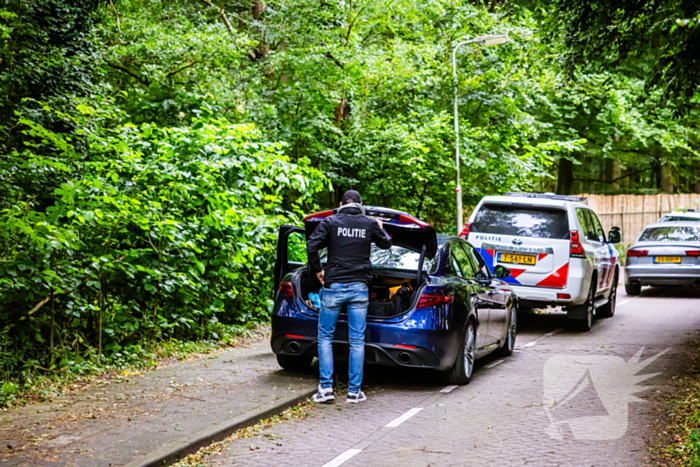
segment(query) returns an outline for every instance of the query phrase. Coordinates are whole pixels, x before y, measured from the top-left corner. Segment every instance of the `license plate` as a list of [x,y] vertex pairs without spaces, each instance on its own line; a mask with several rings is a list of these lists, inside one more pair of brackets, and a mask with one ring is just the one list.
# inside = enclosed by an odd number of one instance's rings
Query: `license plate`
[[679,256],[658,256],[654,257],[654,263],[681,263],[681,257]]
[[536,256],[532,255],[522,255],[514,254],[498,253],[498,262],[507,263],[512,263],[530,265],[536,265]]

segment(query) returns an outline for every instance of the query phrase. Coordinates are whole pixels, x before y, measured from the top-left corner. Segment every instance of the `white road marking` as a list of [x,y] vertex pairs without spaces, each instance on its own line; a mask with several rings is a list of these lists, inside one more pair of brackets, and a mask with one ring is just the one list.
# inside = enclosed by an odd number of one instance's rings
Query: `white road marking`
[[530,342],[529,342],[522,347],[528,347],[533,346],[537,343],[534,341]]
[[452,386],[447,386],[438,392],[444,393],[448,393],[457,388],[459,386],[455,385],[450,385]]
[[629,302],[629,300],[627,300],[617,303],[617,306],[621,306]]
[[553,331],[546,334],[545,335],[546,337],[550,337],[562,331],[562,329],[557,329]]
[[422,408],[414,408],[392,421],[385,426],[388,428],[393,428],[397,427],[407,420],[414,416],[422,410]]
[[497,361],[492,363],[488,365],[486,365],[486,368],[492,368],[504,362],[504,360],[499,360]]
[[362,451],[361,449],[349,449],[335,458],[329,462],[323,465],[322,467],[337,467],[353,457]]

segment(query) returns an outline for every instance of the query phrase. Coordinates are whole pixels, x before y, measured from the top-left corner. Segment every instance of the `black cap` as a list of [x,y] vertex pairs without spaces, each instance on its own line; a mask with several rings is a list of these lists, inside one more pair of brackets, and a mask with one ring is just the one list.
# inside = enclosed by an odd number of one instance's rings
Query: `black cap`
[[349,190],[344,193],[344,194],[342,198],[342,204],[356,203],[358,204],[362,202],[360,194],[357,191],[353,190]]

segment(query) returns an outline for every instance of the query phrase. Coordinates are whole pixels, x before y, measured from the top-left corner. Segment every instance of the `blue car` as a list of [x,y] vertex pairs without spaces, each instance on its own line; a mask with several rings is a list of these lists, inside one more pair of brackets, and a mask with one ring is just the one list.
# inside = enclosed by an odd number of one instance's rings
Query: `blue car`
[[[430,225],[403,212],[385,208],[366,207],[367,215],[381,219],[387,232],[392,236],[393,245],[388,251],[373,247],[366,335],[365,363],[431,369],[441,372],[444,382],[451,384],[466,384],[470,381],[476,359],[497,351],[504,355],[512,354],[516,336],[516,298],[509,285],[501,280],[510,276],[508,268],[498,265],[492,274],[479,253],[466,241],[455,236],[439,236]],[[309,238],[322,219],[334,214],[335,209],[306,216],[304,228],[284,225],[280,231],[275,269],[276,295],[272,320],[271,345],[281,367],[290,370],[301,370],[309,367],[317,353],[318,310],[312,301],[321,289],[321,284],[304,263],[305,238]],[[349,351],[347,317],[341,313],[333,343],[334,355],[337,360],[347,360]]]

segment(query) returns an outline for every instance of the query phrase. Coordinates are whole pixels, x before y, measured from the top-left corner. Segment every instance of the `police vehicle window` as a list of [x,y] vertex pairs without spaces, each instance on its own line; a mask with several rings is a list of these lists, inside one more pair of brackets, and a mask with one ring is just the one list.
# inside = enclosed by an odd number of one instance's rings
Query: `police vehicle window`
[[589,215],[588,214],[589,210],[581,208],[576,208],[577,217],[581,226],[583,233],[584,237],[589,240],[597,241],[597,237]]
[[477,269],[470,259],[468,254],[465,251],[462,244],[456,242],[451,245],[452,253],[458,262],[462,272],[464,278],[472,278],[476,276]]
[[474,277],[477,278],[490,278],[491,276],[489,269],[479,252],[470,244],[464,244],[465,247],[472,262],[474,262],[477,273]]
[[648,241],[675,242],[700,242],[700,227],[682,226],[669,226],[667,227],[653,227],[645,229],[640,236],[638,242]]
[[[370,260],[373,268],[382,269],[392,269],[417,271],[420,257],[419,253],[407,249],[399,246],[394,246],[385,250],[372,245],[370,256]],[[422,270],[429,273],[433,273],[436,269],[437,263],[437,256],[432,259],[425,258]]]
[[559,209],[535,206],[524,206],[489,204],[484,204],[477,213],[471,227],[472,232],[540,238],[567,239],[569,234],[569,229],[566,211]]
[[589,210],[589,214],[594,227],[596,236],[598,241],[604,243],[606,240],[605,236],[604,231],[599,220],[597,216],[594,212]]

